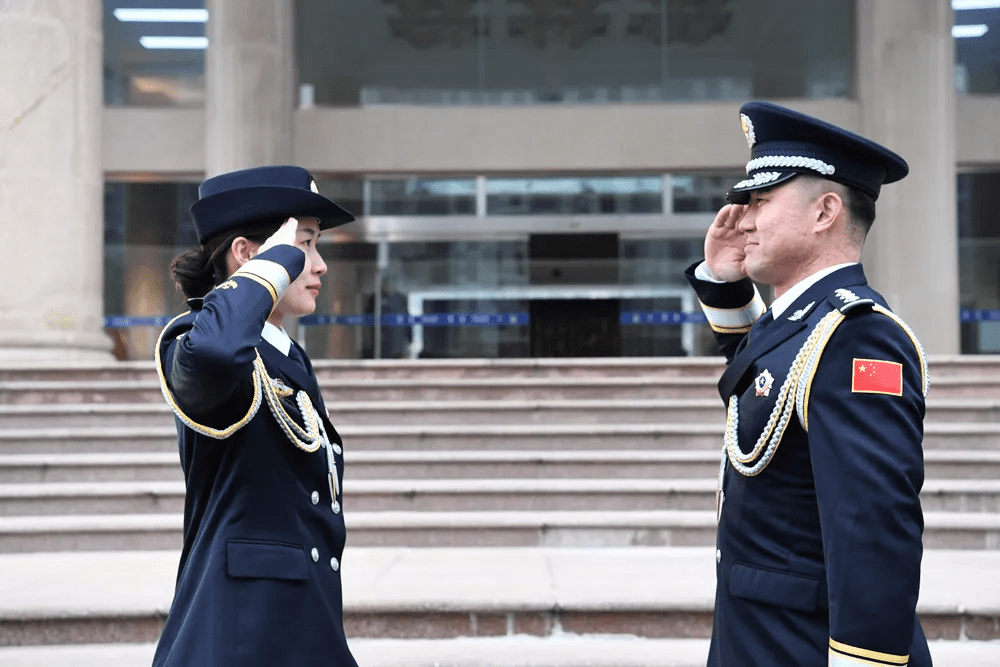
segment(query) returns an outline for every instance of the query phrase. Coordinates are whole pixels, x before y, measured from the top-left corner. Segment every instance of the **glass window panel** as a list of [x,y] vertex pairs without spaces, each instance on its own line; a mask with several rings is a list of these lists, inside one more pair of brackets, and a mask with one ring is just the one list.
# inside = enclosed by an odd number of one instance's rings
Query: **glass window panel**
[[319,177],[316,182],[320,193],[336,203],[356,217],[360,217],[365,214],[364,205],[364,180],[360,178],[329,178]]
[[954,12],[955,86],[958,93],[981,94],[994,94],[1000,91],[1000,8],[958,9]]
[[[410,295],[427,295],[423,308],[425,314],[477,314],[494,315],[527,312],[527,302],[520,300],[500,300],[493,298],[476,298],[475,292],[528,284],[527,243],[522,241],[455,242],[438,242],[391,243],[389,247],[389,264],[385,272],[383,283],[384,313],[393,314],[406,311]],[[425,326],[422,331],[423,345],[418,356],[425,358],[464,357],[528,357],[528,327],[524,325],[499,325],[495,326]],[[382,332],[393,340],[401,339],[408,327],[388,327]],[[452,292],[455,298],[440,298],[442,293]]]
[[817,3],[764,0],[508,0],[384,0],[377,2],[332,3],[325,0],[297,0],[297,54],[300,83],[311,88],[309,98],[322,105],[408,104],[488,105],[634,103],[703,100],[743,100],[750,97],[785,98],[847,97],[851,92],[854,67],[855,0],[835,0]]
[[726,192],[735,184],[745,177],[739,173],[729,174],[679,174],[671,176],[673,213],[714,213],[727,204],[725,197]]
[[114,11],[125,8],[205,10],[204,0],[158,0],[154,3],[131,0],[105,0],[103,12],[104,74],[104,103],[109,106],[180,107],[199,107],[204,105],[204,81],[205,61],[203,48],[147,48],[139,41],[143,37],[172,37],[205,38],[205,24],[201,21],[178,21],[120,20]]
[[[996,212],[1000,206],[1000,171],[996,172],[959,175],[957,187],[958,202],[960,292],[961,309],[1000,312],[1000,226],[996,221]],[[1000,320],[995,319],[982,321],[975,319],[961,323],[961,351],[966,354],[985,353],[1000,354]]]
[[[183,297],[177,290],[169,272],[170,263],[174,257],[196,245],[197,239],[188,209],[197,199],[198,183],[105,183],[105,315],[121,315],[140,318],[150,318],[179,313],[186,309]],[[151,359],[156,337],[162,327],[157,324],[108,330],[116,345],[115,354],[121,359]]]
[[370,183],[370,215],[400,216],[411,215],[418,216],[475,215],[475,178],[455,179],[439,179],[411,178],[399,180],[377,180]]
[[327,272],[322,280],[323,286],[317,302],[316,317],[333,316],[343,318],[336,324],[303,326],[300,330],[299,340],[304,340],[311,358],[340,358],[349,359],[370,358],[374,356],[374,329],[369,318],[374,314],[377,262],[377,245],[373,243],[359,242],[323,243],[317,247],[327,265]]
[[544,215],[661,213],[663,180],[660,175],[650,176],[505,178],[490,178],[486,180],[487,215]]
[[[684,276],[684,269],[704,257],[702,238],[660,238],[656,239],[621,239],[620,244],[621,267],[620,272],[623,284],[677,288],[686,291],[691,290]],[[682,326],[660,324],[651,325],[642,324],[622,327],[622,356],[674,356],[686,354],[682,342]],[[675,312],[683,310],[680,298],[660,298],[656,299],[621,299],[621,311],[626,312]],[[696,355],[718,355],[718,346],[708,324],[697,324],[692,349]],[[698,313],[701,309],[694,306],[693,310]]]

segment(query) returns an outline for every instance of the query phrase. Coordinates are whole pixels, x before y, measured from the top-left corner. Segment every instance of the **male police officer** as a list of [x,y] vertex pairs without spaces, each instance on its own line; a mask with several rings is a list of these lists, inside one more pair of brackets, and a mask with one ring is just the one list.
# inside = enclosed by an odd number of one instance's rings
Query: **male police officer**
[[[920,577],[922,513],[918,496],[923,480],[922,437],[928,374],[923,352],[912,332],[867,283],[859,260],[881,185],[902,179],[909,170],[904,160],[884,147],[824,122],[773,104],[752,101],[741,108],[742,127],[752,151],[746,178],[734,187],[706,236],[704,261],[686,271],[729,364],[718,386],[729,411],[718,494],[717,589],[710,666],[931,665],[927,643],[915,613]],[[775,302],[767,310],[751,279],[774,287]]]

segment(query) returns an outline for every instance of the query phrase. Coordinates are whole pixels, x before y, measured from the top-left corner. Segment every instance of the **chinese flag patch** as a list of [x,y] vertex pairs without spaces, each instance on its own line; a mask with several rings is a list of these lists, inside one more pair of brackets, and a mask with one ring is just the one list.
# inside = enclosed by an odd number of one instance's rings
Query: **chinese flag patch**
[[853,362],[852,385],[852,393],[863,393],[886,394],[898,396],[902,396],[902,364],[896,362],[855,358]]

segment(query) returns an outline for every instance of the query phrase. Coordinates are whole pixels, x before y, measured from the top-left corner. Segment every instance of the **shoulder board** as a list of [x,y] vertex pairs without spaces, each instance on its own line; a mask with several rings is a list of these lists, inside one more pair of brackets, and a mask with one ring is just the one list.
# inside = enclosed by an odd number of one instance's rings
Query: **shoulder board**
[[828,301],[838,310],[845,315],[860,308],[857,312],[864,312],[872,309],[877,303],[874,297],[875,293],[871,289],[866,286],[857,286],[851,289],[847,288],[836,288],[828,297]]

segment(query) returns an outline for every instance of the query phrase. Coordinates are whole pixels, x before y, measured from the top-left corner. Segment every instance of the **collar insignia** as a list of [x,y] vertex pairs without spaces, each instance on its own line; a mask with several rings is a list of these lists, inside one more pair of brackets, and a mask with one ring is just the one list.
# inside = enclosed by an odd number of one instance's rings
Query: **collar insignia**
[[796,311],[790,316],[788,318],[789,321],[798,321],[802,319],[812,308],[815,304],[815,300],[804,307]]
[[756,396],[760,397],[764,397],[768,396],[774,382],[774,378],[766,368],[754,381],[754,385]]

